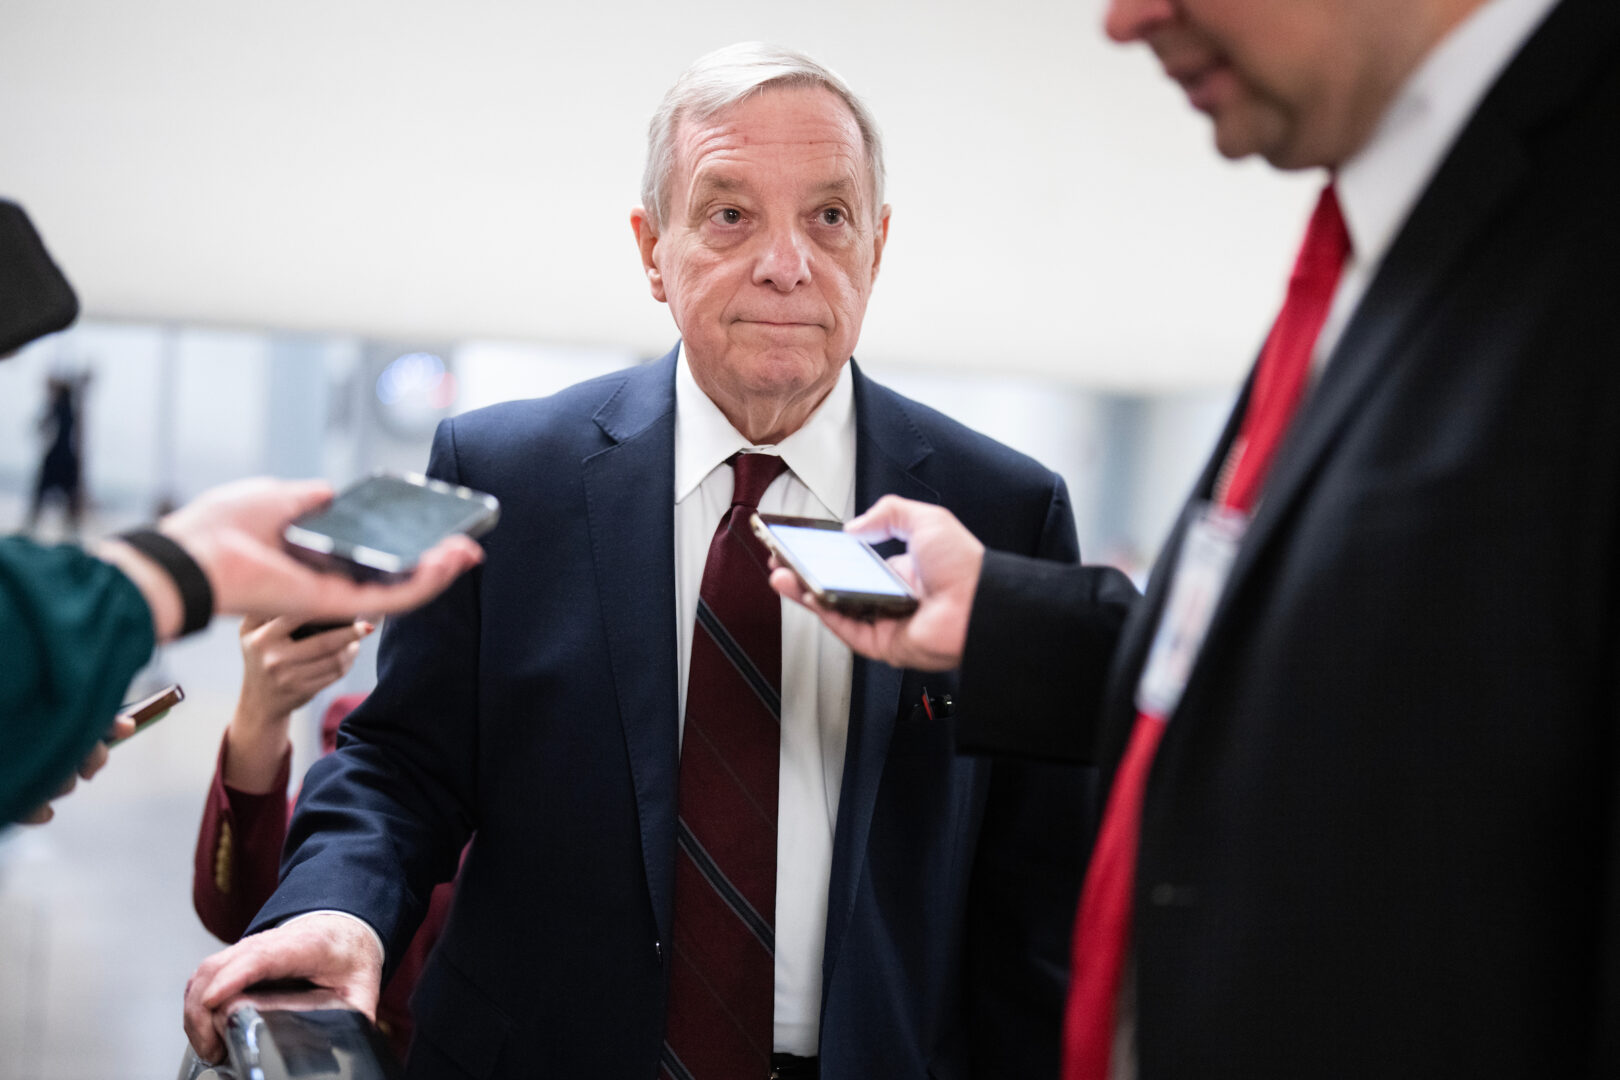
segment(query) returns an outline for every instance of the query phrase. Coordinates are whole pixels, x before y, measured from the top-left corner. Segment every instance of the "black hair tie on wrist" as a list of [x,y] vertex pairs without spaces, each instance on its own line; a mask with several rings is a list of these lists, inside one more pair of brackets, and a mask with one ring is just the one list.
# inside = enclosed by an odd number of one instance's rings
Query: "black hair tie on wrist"
[[170,538],[152,529],[143,528],[119,534],[117,538],[159,565],[173,581],[180,595],[183,607],[183,623],[178,636],[185,636],[201,630],[208,625],[214,610],[214,591],[201,567],[182,546]]

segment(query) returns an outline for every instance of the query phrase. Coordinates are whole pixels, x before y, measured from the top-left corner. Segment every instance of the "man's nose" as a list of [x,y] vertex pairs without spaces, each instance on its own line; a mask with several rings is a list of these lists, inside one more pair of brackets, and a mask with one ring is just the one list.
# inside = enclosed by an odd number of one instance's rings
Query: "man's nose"
[[1175,0],[1110,0],[1104,23],[1105,30],[1109,37],[1120,44],[1142,40],[1156,26],[1175,18]]
[[756,262],[753,279],[755,284],[770,285],[784,293],[811,281],[811,249],[808,237],[797,227],[779,227],[769,231],[764,240],[765,245]]

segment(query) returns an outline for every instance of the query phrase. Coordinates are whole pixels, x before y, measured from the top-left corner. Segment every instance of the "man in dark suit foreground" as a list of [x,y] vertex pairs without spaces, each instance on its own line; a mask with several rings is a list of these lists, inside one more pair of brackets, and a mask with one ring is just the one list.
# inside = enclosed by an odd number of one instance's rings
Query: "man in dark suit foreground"
[[[1120,41],[1146,41],[1213,126],[1222,154],[1260,154],[1279,168],[1325,168],[1331,178],[1280,318],[1245,395],[1163,552],[1146,597],[1116,642],[1094,617],[1094,575],[982,547],[944,511],[887,500],[851,527],[875,537],[905,537],[926,599],[909,622],[862,626],[827,618],[861,652],[903,664],[962,668],[959,736],[970,744],[1100,761],[1109,794],[1081,906],[1066,1041],[1066,1076],[1302,1078],[1620,1076],[1620,1047],[1620,341],[1615,265],[1620,246],[1620,6],[1609,0],[1114,0],[1107,28]],[[1028,709],[1063,687],[1070,658],[1113,652],[1112,679],[1100,717]],[[796,594],[791,573],[778,569],[772,585]]]
[[[856,660],[809,615],[769,592],[763,555],[717,525],[748,509],[844,519],[888,492],[944,505],[999,546],[1036,558],[1078,558],[1063,481],[1034,462],[866,379],[850,360],[887,234],[880,147],[867,112],[837,78],[798,53],[741,45],[704,58],[676,84],[652,126],[644,203],[631,217],[654,298],[669,303],[682,343],[664,359],[535,400],[501,405],[446,422],[436,435],[429,472],[499,496],[504,510],[482,569],[444,599],[384,631],[378,686],[303,784],[279,888],[243,942],[203,962],[187,991],[187,1030],[202,1055],[217,1051],[210,1013],[255,979],[305,975],[372,1010],[380,972],[403,953],[435,883],[448,879],[473,831],[451,917],[412,1002],[418,1031],[407,1068],[418,1076],[893,1078],[1051,1076],[1057,1068],[1068,924],[1081,879],[1087,774],[1074,767],[957,759],[941,723],[957,681]],[[715,552],[740,553],[762,605],[741,630],[731,598],[710,597]],[[728,758],[712,722],[765,706],[771,745]],[[735,783],[742,797],[707,836],[692,804]],[[780,627],[780,673],[754,651]],[[727,690],[708,680],[743,675]]]

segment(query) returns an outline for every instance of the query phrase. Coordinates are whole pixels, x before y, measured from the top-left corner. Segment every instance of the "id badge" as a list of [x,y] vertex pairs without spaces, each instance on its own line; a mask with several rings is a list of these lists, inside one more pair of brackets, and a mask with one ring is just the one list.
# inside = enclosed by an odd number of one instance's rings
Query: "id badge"
[[1203,642],[1249,522],[1247,513],[1206,503],[1198,511],[1186,532],[1166,602],[1135,697],[1139,711],[1168,721],[1177,706]]

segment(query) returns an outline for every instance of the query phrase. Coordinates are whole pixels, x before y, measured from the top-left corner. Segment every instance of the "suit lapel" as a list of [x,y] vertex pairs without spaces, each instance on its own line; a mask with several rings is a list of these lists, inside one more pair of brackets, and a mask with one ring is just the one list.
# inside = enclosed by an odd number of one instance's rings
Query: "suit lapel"
[[[854,903],[867,849],[867,839],[898,710],[904,671],[856,657],[852,677],[849,726],[829,885],[829,901],[823,963],[823,992],[824,998]],[[857,436],[856,469],[856,508],[860,512],[889,492],[920,501],[938,502],[938,493],[913,474],[918,465],[932,453],[932,447],[889,392],[869,381],[855,366],[853,383]],[[903,545],[892,542],[877,548],[886,557],[902,549]]]
[[669,940],[678,770],[676,599],[673,568],[674,352],[659,361],[633,371],[593,418],[613,445],[586,458],[582,465],[598,594],[636,801],[645,871],[660,938]]

